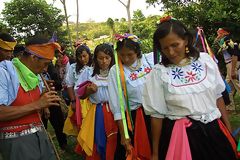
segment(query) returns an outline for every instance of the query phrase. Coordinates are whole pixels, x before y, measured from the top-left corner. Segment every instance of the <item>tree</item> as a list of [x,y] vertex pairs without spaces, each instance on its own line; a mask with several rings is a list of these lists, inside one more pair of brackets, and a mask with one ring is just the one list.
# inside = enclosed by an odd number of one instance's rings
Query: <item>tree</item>
[[224,27],[228,28],[236,39],[239,39],[240,27],[240,0],[177,0],[179,1],[173,0],[145,0],[150,5],[158,5],[160,1],[163,5],[165,13],[171,15],[176,18],[184,22],[184,24],[187,24],[189,28],[194,28],[198,26],[202,26],[210,42],[213,42],[214,37],[215,39],[217,28]]
[[71,34],[70,30],[69,25],[68,17],[66,4],[66,0],[60,0],[63,5],[64,9],[65,19],[67,26],[68,35],[70,44],[72,51],[72,53],[74,49],[73,48]]
[[144,21],[145,20],[145,16],[144,15],[140,9],[139,9],[133,12],[133,19],[131,20],[136,21]]
[[3,32],[10,32],[10,29],[8,28],[6,24],[4,24],[4,23],[0,18],[0,31]]
[[76,0],[77,10],[77,14],[76,27],[76,39],[80,38],[79,37],[79,34],[78,36],[79,33],[78,34],[79,31],[79,23],[78,25],[79,21],[79,5],[78,0]]
[[106,23],[107,25],[111,30],[111,35],[112,41],[113,43],[113,36],[115,33],[114,20],[112,18],[108,18]]
[[61,13],[61,11],[51,5],[47,4],[45,0],[27,0],[29,1],[21,0],[13,0],[7,3],[5,3],[5,7],[2,12],[4,22],[5,21],[8,25],[10,29],[11,27],[11,34],[17,37],[19,41],[20,40],[29,36],[31,36],[35,34],[44,34],[50,36],[54,31],[61,32],[62,32],[61,28],[64,18],[60,13]]
[[118,0],[121,4],[122,2],[122,4],[126,9],[127,10],[128,22],[129,32],[132,34],[133,33],[132,28],[131,19],[130,8],[130,4],[131,0],[128,0],[126,5],[124,2],[123,4],[122,0]]

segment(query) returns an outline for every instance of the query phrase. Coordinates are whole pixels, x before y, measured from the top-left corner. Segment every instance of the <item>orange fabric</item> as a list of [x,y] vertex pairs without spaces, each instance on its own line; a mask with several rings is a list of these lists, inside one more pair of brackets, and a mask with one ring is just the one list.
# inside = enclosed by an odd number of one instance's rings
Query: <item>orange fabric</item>
[[108,104],[104,103],[102,109],[103,109],[104,119],[105,132],[107,137],[106,152],[106,158],[109,160],[114,160],[115,150],[116,152],[117,141],[117,137],[118,127],[115,121],[114,120],[112,112],[111,112],[109,107]]
[[[14,107],[18,107],[19,108],[24,105],[31,103],[34,101],[38,100],[40,97],[40,91],[38,87],[35,89],[28,92],[25,92],[21,86],[19,86],[18,93],[16,98],[10,106]],[[9,126],[14,126],[26,124],[35,123],[40,123],[40,118],[37,112],[33,112],[33,113],[22,117],[11,121],[1,122],[0,123],[0,128],[6,127]],[[21,127],[19,128],[10,130],[6,130],[6,132],[18,132],[28,128],[30,127]]]
[[237,152],[237,146],[234,139],[233,138],[231,134],[227,128],[220,119],[218,119],[218,123],[220,128],[229,141],[235,153],[237,158],[240,158]]
[[43,58],[51,60],[54,58],[55,50],[56,49],[60,50],[61,48],[59,44],[54,42],[50,42],[52,43],[38,44],[30,45],[26,47],[30,52],[32,52],[37,55]]
[[[118,57],[118,60],[120,72],[120,76],[122,84],[123,89],[124,91],[124,95],[126,99],[127,96],[127,91],[125,79],[124,71],[122,63],[120,59],[120,57]],[[128,111],[128,109],[126,109],[127,117],[126,115],[127,119],[128,129],[132,132],[133,132],[133,128],[131,123],[130,114]]]
[[144,118],[142,107],[141,107],[137,109],[136,114],[135,126],[134,143],[134,149],[138,157],[142,160],[150,160],[151,154],[151,149],[149,141],[148,136],[147,130]]
[[138,156],[137,158],[137,154],[134,148],[132,147],[130,155],[129,153],[126,159],[127,160],[141,160]]

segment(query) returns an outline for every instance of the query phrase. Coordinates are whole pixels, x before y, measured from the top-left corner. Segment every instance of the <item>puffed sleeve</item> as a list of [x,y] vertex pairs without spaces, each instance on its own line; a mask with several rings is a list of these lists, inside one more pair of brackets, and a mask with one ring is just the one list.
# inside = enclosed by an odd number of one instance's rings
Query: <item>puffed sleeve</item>
[[73,74],[76,64],[75,63],[71,65],[68,70],[66,78],[66,83],[67,87],[73,87],[75,82],[74,83],[74,79],[75,79]]
[[222,93],[225,89],[226,86],[225,85],[222,77],[219,70],[217,63],[207,54],[203,54],[205,57],[206,55],[208,59],[207,63],[211,63],[214,67],[215,73],[214,71],[215,75],[215,79],[214,84],[215,82],[214,86],[215,84],[215,91],[216,99],[220,98],[221,96],[222,98]]
[[164,116],[167,112],[167,108],[165,100],[164,93],[163,83],[160,77],[161,72],[155,68],[154,68],[151,73],[147,76],[145,85],[144,85],[142,97],[144,110],[147,115],[151,115],[152,117],[163,118],[164,118]]
[[[120,106],[119,99],[118,89],[117,82],[116,67],[115,65],[113,66],[112,67],[109,72],[108,79],[108,84],[109,100],[110,108],[114,116],[114,120],[118,120],[122,119]],[[122,100],[124,100],[124,104],[125,103],[125,99]],[[124,98],[124,96],[122,97]]]
[[78,80],[77,80],[75,85],[76,87],[84,82],[89,80],[93,72],[93,68],[91,67],[86,67],[81,73],[78,78]]

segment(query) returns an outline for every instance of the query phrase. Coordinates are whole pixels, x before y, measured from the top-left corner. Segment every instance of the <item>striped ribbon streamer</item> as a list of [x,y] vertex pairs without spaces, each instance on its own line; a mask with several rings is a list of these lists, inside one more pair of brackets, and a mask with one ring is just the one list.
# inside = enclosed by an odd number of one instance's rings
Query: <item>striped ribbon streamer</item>
[[123,89],[124,91],[124,95],[126,99],[127,107],[126,111],[127,113],[127,119],[128,129],[132,132],[133,132],[134,124],[133,126],[133,121],[131,115],[130,105],[129,102],[127,89],[126,84],[125,78],[124,71],[122,63],[120,59],[118,59],[119,67],[120,71],[120,75]]
[[121,83],[119,70],[118,57],[116,50],[114,50],[114,56],[116,64],[115,63],[116,69],[116,74],[118,90],[119,98],[118,97],[121,111],[122,121],[123,122],[124,134],[126,139],[129,139],[129,136],[128,129],[126,120],[125,111],[123,97],[122,87]]

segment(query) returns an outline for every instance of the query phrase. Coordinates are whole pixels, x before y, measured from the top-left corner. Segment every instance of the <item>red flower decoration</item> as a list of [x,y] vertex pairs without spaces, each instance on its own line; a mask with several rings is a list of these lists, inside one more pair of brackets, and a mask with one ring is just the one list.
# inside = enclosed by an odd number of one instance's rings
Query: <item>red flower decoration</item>
[[188,79],[188,82],[192,81],[192,82],[197,79],[194,77],[196,76],[196,72],[195,74],[193,73],[192,73],[192,70],[191,72],[187,72],[188,76],[184,77]]
[[130,77],[132,80],[136,80],[137,78],[137,74],[135,73],[131,73]]
[[144,67],[144,72],[147,73],[148,73],[152,70],[151,69],[150,67],[146,67],[145,69]]
[[172,17],[170,16],[166,16],[161,18],[160,19],[160,23],[166,22],[172,19]]

